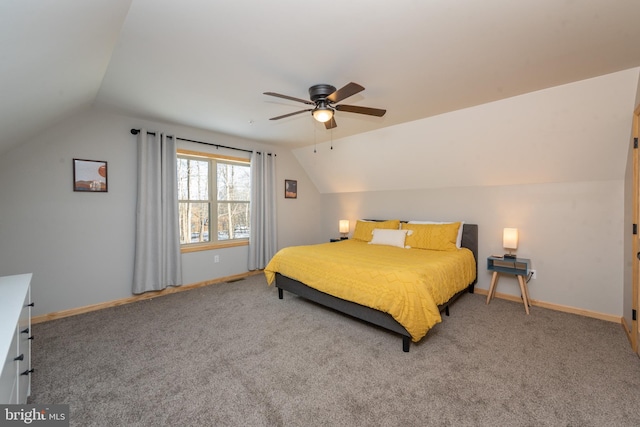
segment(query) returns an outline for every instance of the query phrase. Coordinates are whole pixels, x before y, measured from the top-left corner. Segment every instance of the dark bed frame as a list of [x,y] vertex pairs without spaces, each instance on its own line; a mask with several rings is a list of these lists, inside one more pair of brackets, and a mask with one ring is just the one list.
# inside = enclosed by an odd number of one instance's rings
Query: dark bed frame
[[[399,334],[402,336],[404,353],[410,350],[411,336],[404,327],[393,318],[390,314],[333,296],[317,290],[291,278],[276,273],[276,283],[279,299],[283,299],[283,289],[287,291],[319,304]],[[440,312],[444,311],[446,316],[449,316],[449,306],[461,295],[466,292],[473,293],[477,278],[478,254],[478,224],[464,224],[461,246],[472,250],[476,263],[476,279],[466,288],[455,295],[447,302],[439,306]]]

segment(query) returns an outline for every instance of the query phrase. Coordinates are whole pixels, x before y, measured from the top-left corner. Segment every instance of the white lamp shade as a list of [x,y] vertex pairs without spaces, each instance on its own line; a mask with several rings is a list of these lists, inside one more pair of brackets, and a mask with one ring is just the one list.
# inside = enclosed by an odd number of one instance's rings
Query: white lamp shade
[[340,233],[349,233],[349,220],[340,220],[339,223],[339,227]]
[[503,247],[506,249],[517,249],[518,243],[518,228],[504,228],[503,233]]
[[313,117],[319,122],[323,123],[328,121],[332,119],[333,113],[332,109],[326,108],[318,108],[313,111]]

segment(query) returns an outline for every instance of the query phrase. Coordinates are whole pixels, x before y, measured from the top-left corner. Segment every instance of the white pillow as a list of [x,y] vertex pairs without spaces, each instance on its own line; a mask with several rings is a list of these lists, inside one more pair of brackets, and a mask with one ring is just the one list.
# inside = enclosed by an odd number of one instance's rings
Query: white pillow
[[373,229],[373,237],[369,244],[386,245],[394,246],[402,248],[405,248],[405,239],[407,234],[411,234],[413,230],[404,230],[382,229]]
[[[457,238],[456,242],[456,246],[459,250],[461,248],[461,244],[463,232],[463,229],[464,221],[460,221],[460,226],[458,230]],[[408,221],[409,224],[449,224],[454,223],[459,221],[442,222],[430,221]]]

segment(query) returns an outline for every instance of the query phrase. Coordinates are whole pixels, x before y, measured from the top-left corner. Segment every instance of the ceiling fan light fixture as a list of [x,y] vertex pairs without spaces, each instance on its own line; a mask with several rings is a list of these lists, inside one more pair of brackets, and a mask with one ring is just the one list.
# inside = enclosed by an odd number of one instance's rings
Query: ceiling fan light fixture
[[333,116],[333,111],[329,108],[318,108],[320,109],[315,109],[313,112],[313,117],[319,122],[324,123],[330,120]]
[[319,122],[323,123],[327,122],[332,119],[334,110],[328,106],[324,102],[320,102],[317,106],[312,112],[313,118]]

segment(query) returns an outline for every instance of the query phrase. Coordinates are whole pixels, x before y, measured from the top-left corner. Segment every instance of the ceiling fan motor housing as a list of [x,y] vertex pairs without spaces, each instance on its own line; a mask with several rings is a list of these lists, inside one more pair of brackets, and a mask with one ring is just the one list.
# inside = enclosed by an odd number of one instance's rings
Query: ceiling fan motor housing
[[315,102],[320,100],[325,99],[330,95],[336,91],[336,89],[334,86],[327,84],[316,84],[318,85],[310,86],[309,91],[310,99]]

